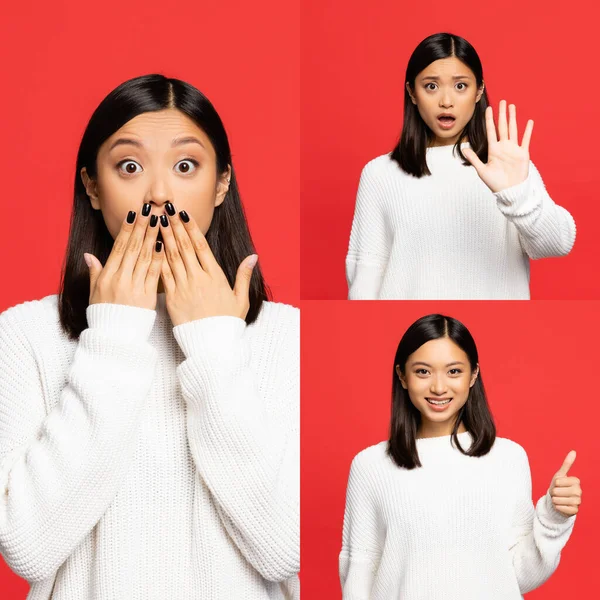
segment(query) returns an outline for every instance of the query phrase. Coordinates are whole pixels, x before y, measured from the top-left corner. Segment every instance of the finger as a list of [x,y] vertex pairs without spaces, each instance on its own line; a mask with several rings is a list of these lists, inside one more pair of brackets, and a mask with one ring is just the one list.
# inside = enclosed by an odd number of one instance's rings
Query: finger
[[135,211],[129,211],[121,226],[121,229],[114,240],[112,249],[104,266],[104,271],[109,275],[117,271],[121,264],[121,262],[128,244],[129,238],[134,229],[137,215]]
[[518,128],[516,114],[516,107],[514,104],[510,104],[508,108],[509,108],[509,139],[518,145]]
[[555,487],[562,488],[567,488],[575,486],[580,485],[580,480],[576,477],[567,477],[558,475],[560,476],[555,476]]
[[485,164],[481,161],[476,153],[470,148],[463,148],[462,151],[465,157],[478,172],[485,167]]
[[[210,275],[215,276],[223,272],[214,255],[205,237],[195,220],[184,211],[180,211],[179,215],[182,219],[182,222],[191,240],[197,257],[200,262],[202,269]],[[186,223],[186,218],[189,219]]]
[[523,137],[522,142],[520,146],[528,151],[532,134],[534,124],[534,120],[528,120]]
[[150,204],[145,203],[137,217],[121,262],[119,269],[122,273],[132,274],[140,253],[149,223],[149,217],[151,209]]
[[169,222],[182,260],[188,275],[194,274],[202,270],[200,263],[195,251],[194,245],[180,215],[176,212],[174,207],[171,203],[167,203],[166,207],[169,214]]
[[496,143],[497,139],[494,121],[493,116],[493,110],[491,106],[486,107],[485,115],[486,125],[488,145],[490,146]]
[[572,450],[568,454],[563,463],[561,467],[556,474],[557,477],[565,477],[575,461],[576,457],[576,451]]
[[164,243],[164,248],[166,260],[162,262],[168,262],[172,276],[176,284],[187,281],[187,271],[180,255],[178,247],[167,215],[161,215],[160,220],[160,226]]
[[555,487],[551,492],[551,496],[559,498],[573,497],[577,496],[577,497],[581,496],[581,489],[577,486],[570,486],[568,487]]
[[507,118],[506,111],[506,104],[507,104],[505,100],[501,100],[499,104],[498,121],[498,127],[499,139],[500,141],[507,140],[508,138]]
[[87,265],[88,265],[90,281],[90,298],[95,288],[96,282],[100,274],[103,269],[102,265],[98,259],[93,255],[89,253],[84,253],[84,259]]
[[162,272],[162,265],[166,262],[165,258],[165,254],[163,249],[164,245],[162,241],[158,240],[154,243],[152,260],[146,272],[145,287],[146,291],[152,290],[153,291],[158,289],[158,282]]
[[176,283],[174,278],[173,273],[165,256],[163,259],[161,265],[161,271],[160,276],[163,282],[163,286],[165,290],[166,294],[170,295],[174,293],[176,288]]
[[148,270],[152,262],[155,258],[156,248],[156,242],[159,230],[158,225],[158,215],[150,215],[148,222],[148,226],[145,231],[145,234],[136,264],[135,264],[132,276],[134,283],[138,283],[146,280]]
[[258,259],[257,254],[252,254],[244,259],[238,268],[233,291],[240,302],[249,302],[249,293],[251,280],[253,271]]
[[564,514],[567,516],[572,516],[578,513],[578,507],[566,506],[555,506],[555,509]]
[[581,503],[581,498],[577,496],[571,496],[569,497],[562,497],[552,498],[553,503],[556,507],[557,505],[564,506],[579,506]]

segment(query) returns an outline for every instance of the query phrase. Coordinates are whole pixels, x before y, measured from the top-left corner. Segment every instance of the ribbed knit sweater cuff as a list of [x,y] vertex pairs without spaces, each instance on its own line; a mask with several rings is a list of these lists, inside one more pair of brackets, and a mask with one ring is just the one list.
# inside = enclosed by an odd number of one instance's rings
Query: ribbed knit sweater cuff
[[576,515],[570,516],[563,515],[554,509],[551,496],[549,490],[538,502],[537,507],[538,516],[541,523],[546,527],[550,529],[555,529],[559,528],[561,532],[574,525]]
[[494,194],[503,213],[513,216],[521,216],[532,212],[536,207],[540,205],[541,200],[540,191],[532,180],[532,170],[530,167],[527,179],[522,182]]
[[89,328],[104,330],[112,337],[125,342],[143,342],[147,341],[155,323],[156,315],[156,310],[121,304],[107,303],[97,303],[87,306],[86,315]]
[[230,357],[242,336],[246,326],[245,320],[231,316],[216,316],[199,319],[178,325],[173,328],[173,335],[187,358],[194,357],[200,358],[204,357],[208,362],[215,362],[217,367]]

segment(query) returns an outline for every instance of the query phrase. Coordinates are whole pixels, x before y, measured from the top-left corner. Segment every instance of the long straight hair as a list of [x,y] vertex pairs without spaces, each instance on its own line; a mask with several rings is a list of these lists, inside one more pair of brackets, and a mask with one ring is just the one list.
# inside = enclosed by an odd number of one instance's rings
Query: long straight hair
[[[80,175],[81,169],[85,166],[91,179],[97,177],[97,157],[100,145],[130,120],[143,113],[175,108],[192,119],[206,134],[215,149],[217,174],[222,174],[231,164],[231,178],[225,199],[215,210],[206,238],[215,257],[233,288],[238,267],[244,258],[255,251],[240,196],[227,135],[221,119],[210,101],[195,87],[181,80],[168,78],[160,74],[150,74],[131,79],[121,84],[107,95],[93,113],[83,135],[77,156],[74,185],[74,196],[67,249],[62,268],[59,301],[59,310],[61,326],[71,339],[76,339],[87,326],[86,312],[90,292],[89,271],[83,257],[84,252],[94,254],[104,265],[110,254],[114,241],[104,222],[101,211],[93,209]],[[270,293],[257,263],[253,271],[249,292],[250,306],[246,319],[247,324],[256,320],[264,300],[269,300]]]
[[[479,57],[473,46],[462,37],[448,33],[437,33],[422,40],[412,54],[407,65],[405,81],[414,93],[416,77],[433,62],[440,59],[455,57],[461,61],[475,74],[478,90],[483,83],[483,68]],[[390,155],[405,172],[419,178],[431,174],[426,161],[426,150],[434,138],[434,134],[420,116],[418,108],[412,101],[409,93],[405,85],[404,94],[404,119],[400,139]],[[485,120],[485,110],[489,104],[486,87],[476,105],[474,114],[458,137],[454,148],[466,166],[471,165],[463,155],[460,145],[465,136],[473,150],[483,162],[487,162],[488,147]]]
[[[467,354],[472,372],[479,366],[478,352],[474,339],[466,327],[456,319],[439,314],[430,314],[419,319],[410,326],[401,339],[394,358],[392,392],[392,411],[387,452],[396,465],[410,470],[422,466],[417,452],[416,437],[421,421],[421,414],[411,401],[408,392],[402,385],[396,371],[397,364],[404,376],[408,357],[424,344],[429,341],[445,337],[449,338]],[[487,399],[480,369],[474,384],[470,389],[467,401],[459,411],[450,437],[459,451],[468,456],[481,456],[487,454],[493,446],[496,435],[496,429]],[[463,449],[457,437],[457,432],[462,422],[473,438],[473,442],[468,452]]]

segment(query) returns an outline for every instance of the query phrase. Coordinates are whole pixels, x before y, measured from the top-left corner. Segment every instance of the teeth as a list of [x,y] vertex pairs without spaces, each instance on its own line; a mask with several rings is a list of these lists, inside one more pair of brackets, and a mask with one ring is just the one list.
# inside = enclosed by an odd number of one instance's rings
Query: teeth
[[443,405],[447,404],[452,400],[450,399],[442,401],[438,401],[427,399],[428,402],[435,405]]

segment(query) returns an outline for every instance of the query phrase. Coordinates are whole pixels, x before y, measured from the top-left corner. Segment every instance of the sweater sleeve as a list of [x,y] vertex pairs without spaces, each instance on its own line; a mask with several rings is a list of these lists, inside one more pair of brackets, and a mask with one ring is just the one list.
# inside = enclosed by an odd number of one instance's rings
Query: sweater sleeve
[[371,161],[363,169],[360,179],[346,260],[346,276],[348,287],[348,299],[352,300],[371,299],[378,299],[383,278],[389,257],[391,247],[383,204],[384,198],[384,189],[382,180],[375,171],[376,161]]
[[198,471],[213,496],[222,521],[232,539],[249,563],[268,581],[283,581],[297,574],[299,566],[299,311],[279,304],[278,309],[287,309],[292,318],[277,320],[252,350],[245,336],[249,329],[241,318],[222,316],[199,319],[174,327],[174,334],[186,357],[178,368],[182,392],[187,403],[189,445]]
[[384,534],[372,493],[374,486],[370,480],[372,476],[363,455],[359,454],[354,459],[351,466],[346,495],[346,502],[343,526],[342,547],[339,557],[339,573],[343,600],[369,600],[376,577],[383,548]]
[[554,510],[549,492],[540,498],[534,511],[532,499],[532,487],[529,463],[526,452],[521,448],[515,470],[515,474],[518,479],[517,483],[518,495],[512,528],[510,549],[513,564],[521,593],[527,593],[540,586],[551,576],[558,566],[561,552],[570,537],[576,517],[564,516]]
[[38,343],[33,342],[43,329],[46,316],[28,302],[5,311],[0,317],[0,551],[8,565],[15,573],[31,583],[51,578],[103,515],[117,490],[134,449],[134,433],[143,401],[150,388],[156,357],[154,348],[147,342],[155,317],[154,310],[114,304],[93,304],[87,310],[88,328],[81,333],[59,400],[51,410],[46,411],[45,382],[41,379],[36,356],[46,350],[53,352],[52,341],[40,338]]
[[534,164],[530,161],[528,178],[521,183],[496,193],[497,206],[507,219],[514,224],[518,231],[522,246],[527,255],[532,259],[567,255],[571,250],[574,244],[576,235],[576,226],[572,215],[564,208],[554,203],[547,191],[540,174]]

